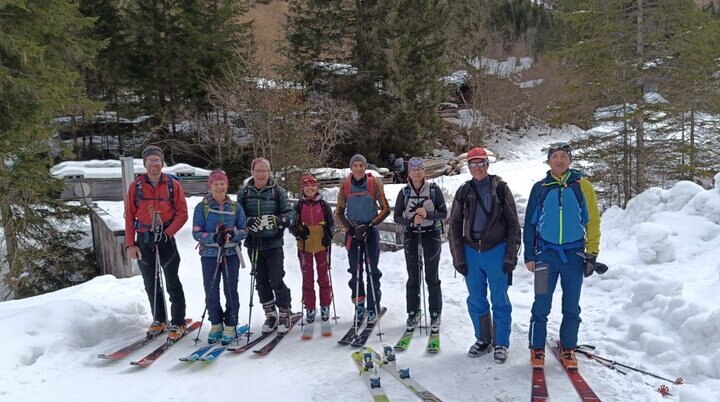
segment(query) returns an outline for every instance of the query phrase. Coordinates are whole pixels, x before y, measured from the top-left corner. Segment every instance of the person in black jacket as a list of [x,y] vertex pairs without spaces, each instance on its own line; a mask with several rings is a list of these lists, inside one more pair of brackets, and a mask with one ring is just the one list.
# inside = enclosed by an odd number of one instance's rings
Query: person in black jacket
[[419,239],[422,246],[424,275],[428,287],[429,303],[429,310],[431,321],[431,330],[435,332],[439,331],[442,303],[441,283],[438,272],[441,249],[441,236],[442,222],[447,216],[447,209],[442,191],[434,183],[430,183],[425,180],[425,172],[423,160],[414,156],[408,163],[409,178],[408,183],[399,193],[397,197],[394,212],[394,221],[405,226],[404,248],[408,279],[406,286],[407,314],[407,331],[413,331],[419,321],[420,315],[420,293],[422,284],[420,282]]
[[[520,243],[520,227],[513,196],[507,185],[500,177],[488,174],[489,161],[486,152],[483,148],[477,147],[468,152],[468,164],[472,179],[462,185],[455,195],[451,210],[449,237],[450,246],[454,268],[465,277],[469,293],[467,301],[468,309],[474,328],[476,341],[469,350],[469,357],[476,357],[493,351],[496,362],[503,363],[507,358],[511,328],[511,315],[512,309],[507,290],[512,281],[512,274],[517,262],[517,253]],[[492,318],[487,297],[488,286],[490,290],[492,306]]]

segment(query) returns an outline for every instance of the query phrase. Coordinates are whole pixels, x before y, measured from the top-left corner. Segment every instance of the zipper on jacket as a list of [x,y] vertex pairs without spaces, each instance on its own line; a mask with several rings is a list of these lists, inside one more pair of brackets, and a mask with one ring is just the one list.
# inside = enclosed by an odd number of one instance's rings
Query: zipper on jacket
[[557,244],[563,244],[563,207],[562,203],[563,193],[563,188],[561,185],[559,188],[559,221],[559,243]]

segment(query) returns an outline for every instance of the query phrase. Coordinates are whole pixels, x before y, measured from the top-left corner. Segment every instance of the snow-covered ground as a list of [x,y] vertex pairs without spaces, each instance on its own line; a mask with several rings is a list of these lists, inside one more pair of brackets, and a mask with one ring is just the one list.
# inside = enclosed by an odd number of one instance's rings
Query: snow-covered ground
[[[346,253],[336,246],[332,254],[334,287],[339,318],[332,338],[317,337],[308,341],[301,340],[297,328],[269,355],[261,358],[252,354],[228,355],[211,364],[185,364],[176,359],[194,350],[191,340],[184,339],[146,370],[127,365],[153,348],[148,347],[119,362],[100,361],[95,355],[113,350],[141,334],[151,319],[141,277],[119,280],[107,275],[71,288],[33,298],[0,303],[0,327],[3,333],[0,349],[0,401],[62,401],[66,400],[139,401],[245,400],[258,401],[352,401],[371,399],[350,358],[351,349],[336,344],[337,338],[351,326],[352,308],[349,297]],[[690,183],[679,183],[669,190],[650,189],[633,200],[626,210],[610,209],[603,216],[600,260],[611,266],[607,274],[586,279],[581,304],[583,309],[580,341],[598,346],[596,352],[671,378],[682,376],[687,384],[671,388],[673,401],[717,401],[720,397],[720,236],[720,186],[706,191]],[[530,374],[527,332],[533,295],[532,276],[519,264],[510,291],[514,318],[509,360],[503,365],[494,364],[490,355],[473,360],[465,356],[474,339],[465,304],[467,292],[462,277],[455,277],[447,244],[443,245],[441,264],[443,296],[442,353],[429,356],[424,350],[425,337],[416,335],[409,350],[397,356],[400,366],[409,366],[413,377],[445,401],[527,401],[530,393]],[[514,193],[522,220],[530,186],[545,174],[543,146],[572,134],[565,131],[551,135],[528,134],[521,144],[508,140],[487,145],[501,157],[491,167],[491,173],[502,175]],[[384,333],[382,341],[374,335],[369,344],[376,348],[395,342],[404,329],[406,272],[403,251],[381,254],[383,304],[390,309],[380,324]],[[661,381],[636,375],[624,376],[581,358],[581,372],[603,401],[661,401],[661,396],[642,381],[657,386]],[[188,316],[199,319],[205,305],[198,258],[188,223],[177,237],[181,255],[181,275],[188,305]],[[548,357],[546,370],[549,392],[553,401],[575,401],[579,398],[557,362]],[[300,310],[300,273],[292,237],[285,235],[286,280],[292,291],[294,309]],[[381,372],[385,389],[393,401],[417,401],[398,381]],[[249,268],[240,274],[241,318],[248,315]],[[461,175],[434,180],[451,195],[469,176],[466,170]],[[560,319],[559,296],[549,322],[549,334],[556,335]],[[401,185],[386,185],[386,192],[392,204]],[[255,296],[254,327],[260,326],[262,312]],[[120,213],[121,203],[102,203],[112,213]],[[187,199],[192,209],[200,198]],[[331,199],[338,190],[327,192]]]

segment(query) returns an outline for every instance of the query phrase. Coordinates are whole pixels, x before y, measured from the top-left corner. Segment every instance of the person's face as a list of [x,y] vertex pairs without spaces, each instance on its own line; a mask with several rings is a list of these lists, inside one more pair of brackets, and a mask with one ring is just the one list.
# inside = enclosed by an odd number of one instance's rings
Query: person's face
[[468,162],[468,166],[471,174],[474,179],[479,180],[484,179],[487,175],[489,164],[488,160],[484,159],[473,159]]
[[366,170],[366,165],[361,161],[355,161],[351,166],[351,171],[355,179],[358,180],[362,178],[365,174]]
[[159,176],[161,173],[163,162],[160,157],[155,155],[150,155],[145,161],[145,167],[149,176]]
[[226,181],[222,180],[215,180],[210,187],[213,197],[223,199],[225,196],[227,192],[228,184]]
[[270,174],[270,170],[265,163],[257,163],[254,168],[252,172],[252,176],[256,182],[264,183],[268,181]]
[[421,168],[419,169],[412,169],[408,171],[409,176],[412,181],[413,184],[418,185],[422,182],[425,177],[425,170]]
[[548,161],[548,163],[551,168],[552,173],[557,176],[561,176],[568,170],[571,163],[571,160],[567,152],[562,150],[554,151]]
[[308,198],[314,198],[317,194],[317,185],[318,184],[315,183],[311,184],[306,184],[304,188],[303,189],[303,194]]

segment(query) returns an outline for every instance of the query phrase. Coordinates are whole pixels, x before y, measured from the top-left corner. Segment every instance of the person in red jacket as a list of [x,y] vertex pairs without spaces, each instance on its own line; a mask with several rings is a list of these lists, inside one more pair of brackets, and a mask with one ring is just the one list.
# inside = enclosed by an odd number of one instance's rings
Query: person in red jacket
[[[178,179],[162,173],[164,154],[158,146],[149,146],[142,151],[143,163],[148,173],[137,177],[129,187],[125,207],[125,238],[127,251],[130,258],[137,260],[144,282],[144,286],[149,299],[154,320],[148,330],[148,336],[154,336],[168,330],[168,340],[175,341],[185,332],[185,320],[186,306],[183,288],[178,275],[180,259],[174,237],[188,219],[187,205],[183,188]],[[168,328],[164,296],[159,274],[162,267],[171,304],[171,320]],[[159,266],[156,266],[156,251],[159,256]]]
[[305,175],[301,181],[301,191],[303,196],[295,206],[297,220],[295,225],[290,228],[291,233],[295,236],[298,241],[297,245],[303,279],[303,301],[306,312],[306,320],[309,325],[315,321],[316,313],[316,296],[313,283],[314,277],[313,258],[317,263],[317,280],[320,292],[320,309],[323,326],[323,335],[331,336],[331,329],[325,324],[329,324],[330,305],[332,300],[332,286],[329,276],[329,255],[334,225],[333,212],[329,205],[318,192],[317,179],[311,175]]

